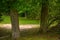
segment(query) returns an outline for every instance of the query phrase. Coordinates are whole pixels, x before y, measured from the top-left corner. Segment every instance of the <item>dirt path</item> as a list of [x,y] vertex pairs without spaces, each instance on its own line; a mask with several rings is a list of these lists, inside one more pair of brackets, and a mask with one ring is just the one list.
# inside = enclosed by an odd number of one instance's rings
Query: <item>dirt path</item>
[[[25,25],[19,25],[20,30],[21,29],[24,29],[35,28],[39,27],[39,25],[31,24],[27,24]],[[1,29],[2,28],[11,29],[11,27],[12,29],[11,24],[0,24]]]

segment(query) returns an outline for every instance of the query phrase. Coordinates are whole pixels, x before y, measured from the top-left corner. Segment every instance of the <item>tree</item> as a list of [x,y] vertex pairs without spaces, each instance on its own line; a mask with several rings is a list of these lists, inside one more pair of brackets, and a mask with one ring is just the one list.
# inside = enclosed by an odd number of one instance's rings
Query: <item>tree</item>
[[19,24],[18,13],[16,8],[18,7],[19,1],[20,0],[1,0],[0,3],[1,4],[0,7],[0,12],[5,13],[3,12],[7,13],[6,12],[11,14],[8,15],[10,15],[12,27],[12,40],[19,40],[20,34],[19,28]]
[[43,31],[41,32],[46,33],[48,28],[47,26],[48,24],[48,11],[49,11],[48,7],[49,1],[47,0],[42,0],[42,4],[41,13],[41,19],[40,23],[41,21],[40,26],[40,31]]
[[18,12],[16,8],[17,6],[15,5],[18,5],[18,0],[10,0],[9,2],[9,6],[8,6],[10,11],[10,15],[12,27],[12,40],[19,40],[20,34],[19,23]]
[[2,14],[0,12],[0,23],[3,19],[2,18]]
[[20,35],[19,24],[18,13],[16,9],[11,9],[10,12],[11,21],[12,25],[12,40],[19,40]]

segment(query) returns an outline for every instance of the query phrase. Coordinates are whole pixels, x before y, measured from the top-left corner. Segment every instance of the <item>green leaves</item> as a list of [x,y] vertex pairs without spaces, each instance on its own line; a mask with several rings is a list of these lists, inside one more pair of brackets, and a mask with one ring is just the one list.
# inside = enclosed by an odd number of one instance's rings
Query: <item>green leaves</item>
[[21,11],[26,11],[26,10],[30,11],[31,10],[37,6],[41,5],[40,4],[40,0],[0,0],[0,9],[3,11],[8,10],[10,8],[15,8],[20,11],[23,10]]

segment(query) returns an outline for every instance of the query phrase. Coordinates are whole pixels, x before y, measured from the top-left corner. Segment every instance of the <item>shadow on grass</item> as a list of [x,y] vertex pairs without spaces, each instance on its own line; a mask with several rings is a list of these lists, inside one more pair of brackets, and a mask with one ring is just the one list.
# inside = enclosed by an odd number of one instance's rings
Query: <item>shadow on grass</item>
[[[35,29],[31,29],[21,30],[20,33],[20,40],[57,40],[58,39],[57,35],[53,33],[49,33],[43,34],[39,32],[39,28],[33,28]],[[11,37],[11,35],[12,31],[10,30],[5,29],[1,28],[0,29],[0,40],[11,40],[12,35]]]
[[0,28],[0,40],[12,40],[10,39],[11,37],[11,30],[3,29],[5,28]]

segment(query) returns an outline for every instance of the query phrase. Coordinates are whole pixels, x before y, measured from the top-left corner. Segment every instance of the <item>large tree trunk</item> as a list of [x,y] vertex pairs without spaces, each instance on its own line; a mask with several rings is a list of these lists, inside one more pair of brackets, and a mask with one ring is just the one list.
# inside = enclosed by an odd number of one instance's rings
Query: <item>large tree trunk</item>
[[42,4],[41,15],[41,20],[40,27],[40,31],[43,31],[41,32],[46,33],[48,28],[47,26],[48,24],[48,0],[42,0]]
[[18,40],[20,35],[19,30],[19,22],[17,10],[13,9],[11,9],[10,12],[11,21],[12,27],[12,40]]

